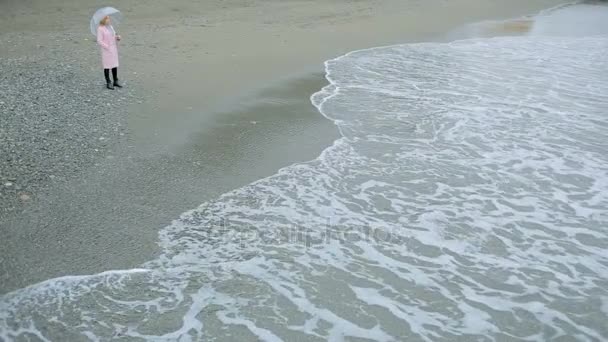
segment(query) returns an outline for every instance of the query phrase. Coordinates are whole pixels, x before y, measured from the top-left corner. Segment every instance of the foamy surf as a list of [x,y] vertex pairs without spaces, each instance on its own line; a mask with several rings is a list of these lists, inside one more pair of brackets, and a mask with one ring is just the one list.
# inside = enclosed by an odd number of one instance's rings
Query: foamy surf
[[311,98],[314,105],[338,126],[343,136],[314,161],[285,167],[276,174],[231,192],[184,214],[160,233],[161,256],[136,272],[112,272],[92,276],[52,280],[0,297],[0,340],[192,340],[337,341],[363,339],[379,341],[532,340],[560,339],[598,341],[608,339],[608,230],[608,59],[608,37],[604,35],[565,37],[554,34],[391,46],[357,51],[325,63],[329,85]]

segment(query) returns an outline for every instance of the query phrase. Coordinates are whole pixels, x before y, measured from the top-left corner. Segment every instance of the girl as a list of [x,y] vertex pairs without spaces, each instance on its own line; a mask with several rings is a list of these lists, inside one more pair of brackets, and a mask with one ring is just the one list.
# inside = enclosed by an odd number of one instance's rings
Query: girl
[[[120,36],[116,35],[111,23],[110,16],[106,16],[100,21],[100,25],[97,29],[97,43],[101,46],[102,63],[104,70],[104,74],[108,90],[115,87],[123,88],[119,82],[117,76],[118,60],[117,41],[121,40]],[[109,76],[110,69],[111,69],[114,82],[112,83]]]

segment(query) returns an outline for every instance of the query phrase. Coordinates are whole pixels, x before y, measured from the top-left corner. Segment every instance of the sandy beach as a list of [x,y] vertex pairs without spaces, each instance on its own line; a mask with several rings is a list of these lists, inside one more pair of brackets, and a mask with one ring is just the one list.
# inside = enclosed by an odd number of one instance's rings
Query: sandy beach
[[[184,1],[136,0],[131,2],[0,0],[0,280],[0,341],[501,341],[606,340],[608,336],[608,215],[608,115],[608,5],[604,0],[563,4],[556,1],[402,1]],[[102,4],[118,6],[126,17],[119,27],[122,89],[107,90],[102,75],[98,48],[88,28],[88,16]]]
[[[86,132],[85,142],[47,145],[58,150],[32,157],[24,172],[36,173],[36,177],[15,171],[12,160],[2,159],[0,225],[0,294],[50,278],[135,267],[155,256],[158,230],[185,211],[228,191],[274,173],[282,167],[314,158],[339,135],[336,128],[310,105],[309,96],[324,86],[323,61],[352,50],[389,44],[437,39],[461,25],[482,20],[523,16],[562,3],[554,0],[480,1],[260,1],[134,1],[127,3],[116,1],[5,0],[0,3],[0,56],[4,73],[13,75],[0,82],[7,89],[20,78],[46,79],[54,85],[37,84],[35,91],[44,93],[66,79],[64,99],[48,108],[49,121],[68,116],[56,114],[68,103],[74,114],[86,106],[88,114],[72,126],[54,123],[61,136],[79,136],[72,131]],[[87,27],[90,14],[101,5],[113,5],[123,10],[120,75],[127,88],[110,92],[104,89],[97,48]],[[2,116],[18,107],[25,116],[36,117],[40,111],[19,107],[21,97],[16,91],[0,93],[0,134],[0,145],[26,131],[20,127],[8,127]],[[19,151],[38,149],[35,141],[28,140]],[[62,157],[68,146],[73,156],[68,166]],[[32,82],[17,85],[26,91]],[[43,100],[53,96],[45,93]]]

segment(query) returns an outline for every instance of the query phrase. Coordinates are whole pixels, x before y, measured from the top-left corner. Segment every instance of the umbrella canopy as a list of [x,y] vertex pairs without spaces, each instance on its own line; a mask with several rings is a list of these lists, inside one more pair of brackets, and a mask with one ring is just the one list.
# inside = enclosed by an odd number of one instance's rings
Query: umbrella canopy
[[92,17],[90,23],[90,28],[91,32],[95,37],[97,34],[97,29],[99,25],[101,20],[106,16],[110,16],[111,20],[113,26],[117,26],[122,18],[120,11],[115,8],[111,7],[104,7],[97,10]]

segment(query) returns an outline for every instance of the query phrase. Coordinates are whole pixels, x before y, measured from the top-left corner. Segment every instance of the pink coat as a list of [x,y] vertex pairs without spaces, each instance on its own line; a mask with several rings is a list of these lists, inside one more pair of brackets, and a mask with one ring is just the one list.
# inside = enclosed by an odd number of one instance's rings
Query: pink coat
[[101,49],[102,64],[104,69],[109,69],[114,68],[119,66],[118,59],[117,43],[114,31],[108,26],[100,25],[97,29],[97,43],[100,45]]

